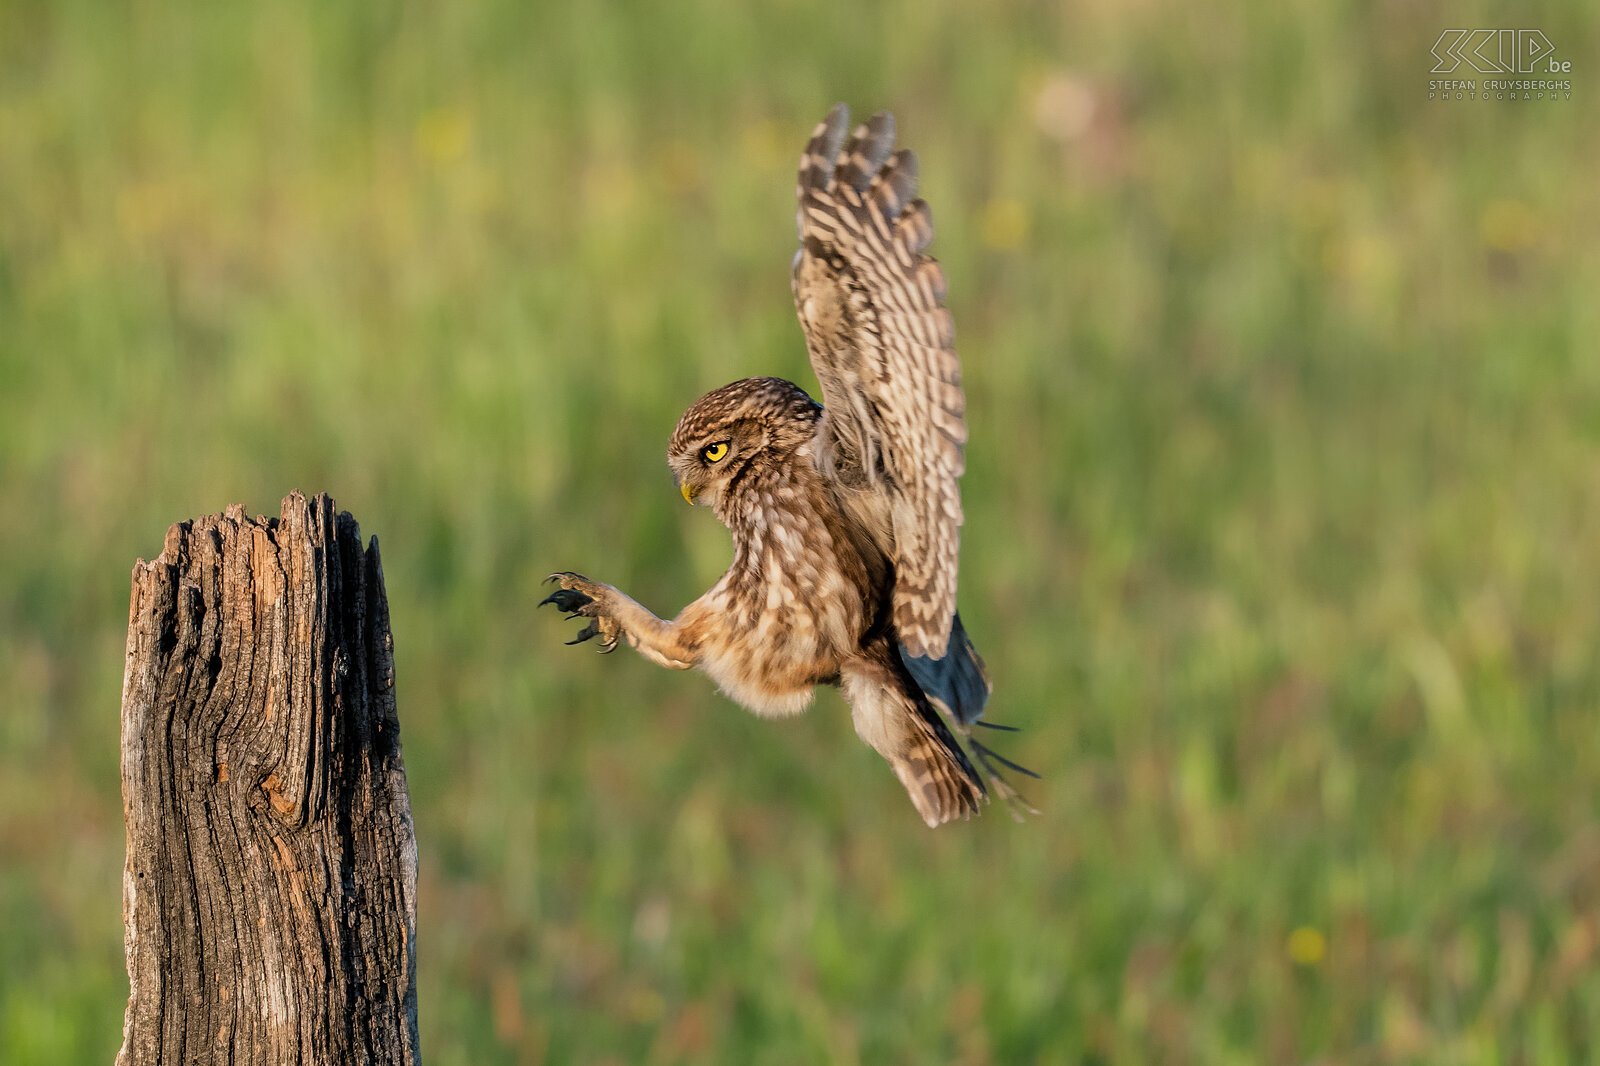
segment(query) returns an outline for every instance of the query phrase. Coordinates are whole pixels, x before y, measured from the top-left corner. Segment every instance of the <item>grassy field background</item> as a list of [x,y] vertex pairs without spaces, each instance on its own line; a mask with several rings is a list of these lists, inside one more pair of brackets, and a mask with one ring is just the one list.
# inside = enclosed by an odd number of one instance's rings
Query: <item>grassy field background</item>
[[[288,490],[328,491],[382,541],[393,614],[403,741],[421,848],[419,986],[423,1049],[429,1063],[1583,1063],[1600,1048],[1600,131],[1597,9],[1576,3],[1515,12],[1574,63],[1570,101],[1428,101],[1429,47],[1446,27],[1510,25],[1501,6],[1291,1],[1224,13],[1180,3],[571,3],[0,3],[0,966],[0,1060],[108,1063],[119,1043],[124,996],[117,718],[130,565],[159,551],[168,524],[239,501],[270,514]],[[993,717],[1027,728],[1006,751],[1042,771],[1041,818],[1016,826],[1001,813],[929,833],[831,692],[799,721],[756,722],[697,677],[561,646],[571,628],[534,609],[545,572],[568,567],[619,584],[665,615],[700,593],[727,563],[727,534],[676,495],[662,455],[676,415],[704,390],[748,374],[782,373],[814,389],[789,300],[793,164],[811,127],[835,101],[892,111],[921,160],[964,359],[971,425],[961,608],[996,681]]]

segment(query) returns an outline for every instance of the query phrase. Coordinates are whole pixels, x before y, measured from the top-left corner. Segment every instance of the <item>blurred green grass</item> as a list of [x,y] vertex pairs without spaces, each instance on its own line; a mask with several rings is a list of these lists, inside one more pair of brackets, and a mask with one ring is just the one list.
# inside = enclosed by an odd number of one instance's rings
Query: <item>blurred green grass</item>
[[[288,489],[328,490],[382,540],[394,621],[404,741],[422,854],[419,959],[424,1052],[430,1062],[1588,1062],[1600,1009],[1599,666],[1600,245],[1592,6],[1550,4],[1534,21],[1577,69],[1571,102],[1429,103],[1428,48],[1447,26],[1503,24],[1497,8],[1294,1],[1221,14],[1179,4],[711,3],[169,5],[0,2],[0,693],[0,1057],[8,1062],[108,1061],[118,1043],[123,999],[116,722],[128,571],[172,522],[241,501],[269,513]],[[832,693],[797,722],[755,722],[697,678],[561,647],[567,628],[533,611],[542,574],[568,566],[619,584],[665,614],[706,588],[729,556],[722,528],[677,500],[661,454],[677,414],[702,391],[746,374],[780,373],[814,388],[787,297],[793,162],[810,126],[838,99],[895,112],[936,213],[971,405],[962,609],[997,681],[994,716],[1028,728],[1009,752],[1044,771],[1041,820],[923,829]]]

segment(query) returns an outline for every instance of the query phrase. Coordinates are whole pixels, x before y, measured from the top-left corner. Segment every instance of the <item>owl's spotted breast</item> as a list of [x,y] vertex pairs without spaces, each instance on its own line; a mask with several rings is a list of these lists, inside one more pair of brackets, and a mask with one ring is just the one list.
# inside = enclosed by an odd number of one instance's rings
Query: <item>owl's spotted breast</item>
[[872,585],[872,574],[884,572],[881,560],[870,560],[873,549],[853,538],[834,492],[816,473],[805,444],[759,471],[748,472],[718,506],[735,535],[735,559],[722,579],[700,600],[686,608],[679,621],[692,633],[701,626],[716,626],[721,635],[702,657],[701,666],[730,697],[758,714],[777,716],[797,713],[809,703],[815,684],[836,682],[843,663],[857,652],[883,594]]

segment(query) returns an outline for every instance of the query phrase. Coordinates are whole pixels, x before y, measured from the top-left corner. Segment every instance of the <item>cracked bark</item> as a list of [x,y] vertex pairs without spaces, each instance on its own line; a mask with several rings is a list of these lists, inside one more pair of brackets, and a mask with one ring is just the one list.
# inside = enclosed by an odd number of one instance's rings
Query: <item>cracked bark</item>
[[126,956],[131,988],[117,1066],[163,1063],[417,1063],[415,974],[415,845],[396,719],[391,635],[377,539],[363,552],[357,522],[323,494],[309,501],[297,491],[283,500],[279,518],[250,520],[242,507],[170,527],[159,558],[134,565],[122,707],[122,775],[127,847],[123,897]]

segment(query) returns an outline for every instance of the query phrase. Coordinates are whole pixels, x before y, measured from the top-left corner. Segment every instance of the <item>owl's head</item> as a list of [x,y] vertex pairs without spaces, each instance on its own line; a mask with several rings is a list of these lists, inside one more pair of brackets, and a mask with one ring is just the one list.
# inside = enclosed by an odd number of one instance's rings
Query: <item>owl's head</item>
[[668,461],[684,498],[692,504],[710,506],[721,512],[721,504],[730,488],[757,463],[756,470],[785,458],[810,437],[821,409],[800,387],[779,378],[746,378],[714,390],[698,400],[681,416],[669,444]]

